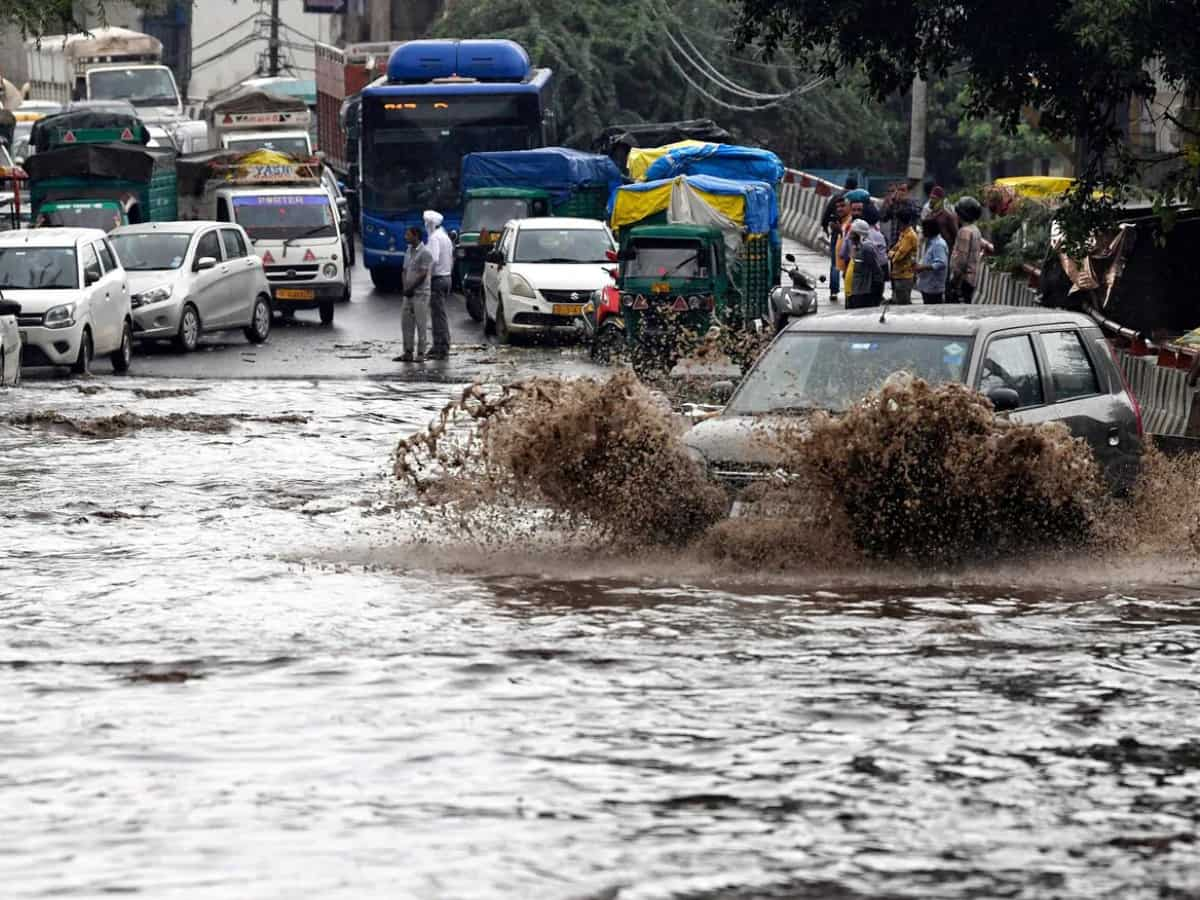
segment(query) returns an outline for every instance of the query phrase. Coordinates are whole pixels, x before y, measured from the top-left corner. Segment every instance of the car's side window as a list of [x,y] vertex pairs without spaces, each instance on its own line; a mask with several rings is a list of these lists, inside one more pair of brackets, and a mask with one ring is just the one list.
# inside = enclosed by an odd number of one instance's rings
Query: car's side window
[[1015,335],[993,339],[987,348],[981,372],[979,390],[986,395],[990,391],[997,388],[1009,388],[1016,391],[1020,399],[1020,408],[1041,405],[1044,401],[1041,376],[1030,335]]
[[1081,397],[1092,396],[1100,393],[1099,383],[1094,369],[1079,334],[1074,331],[1043,332],[1041,337],[1045,351],[1055,397],[1058,402]]
[[95,246],[106,273],[112,272],[117,266],[114,255],[106,240],[96,241]]
[[84,278],[85,284],[92,282],[93,283],[100,280],[102,273],[99,260],[91,243],[84,243],[81,248],[81,261],[84,274]]
[[207,257],[211,257],[219,261],[221,260],[220,248],[218,234],[216,230],[212,230],[202,235],[197,244],[195,259],[197,260]]
[[247,249],[240,233],[234,229],[230,228],[221,229],[221,236],[225,252],[226,259],[235,259],[247,256]]

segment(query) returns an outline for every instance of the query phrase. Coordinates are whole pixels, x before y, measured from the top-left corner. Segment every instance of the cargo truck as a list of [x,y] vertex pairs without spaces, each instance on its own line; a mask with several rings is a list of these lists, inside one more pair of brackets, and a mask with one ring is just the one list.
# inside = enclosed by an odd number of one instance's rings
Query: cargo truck
[[35,123],[30,139],[37,152],[25,160],[33,222],[39,226],[94,227],[108,231],[120,225],[176,219],[177,211],[176,154],[172,147],[146,147],[149,136],[145,125],[132,115],[81,110],[46,117]]
[[346,240],[333,199],[322,182],[319,162],[315,160],[298,160],[269,150],[242,154],[230,151],[211,151],[179,158],[180,218],[235,222],[245,229],[263,262],[276,310],[289,319],[297,310],[318,309],[322,324],[332,324],[336,303],[350,300],[351,271],[347,263]]
[[122,100],[131,102],[146,123],[169,125],[183,120],[183,106],[174,76],[170,68],[162,64],[162,44],[158,39],[143,33],[115,27],[97,27],[89,33],[51,35],[27,40],[25,45],[30,84],[29,99],[66,104],[73,100]]
[[605,220],[609,197],[623,179],[610,158],[559,147],[532,150],[473,153],[463,158],[460,181],[463,192],[463,216],[455,251],[455,280],[463,292],[468,313],[477,321],[484,320],[482,277],[487,251],[508,220],[549,215]]

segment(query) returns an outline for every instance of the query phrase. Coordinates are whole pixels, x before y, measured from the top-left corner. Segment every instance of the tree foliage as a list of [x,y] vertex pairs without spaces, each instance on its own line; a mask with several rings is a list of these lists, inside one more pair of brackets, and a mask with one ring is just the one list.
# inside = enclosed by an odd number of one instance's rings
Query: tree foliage
[[693,48],[723,76],[757,94],[784,94],[813,79],[811,68],[789,57],[770,61],[732,46],[736,9],[725,0],[684,0],[669,6],[645,0],[558,0],[453,0],[433,30],[434,37],[507,37],[525,45],[535,63],[555,70],[560,140],[583,147],[607,125],[641,121],[665,121],[710,116],[744,141],[772,148],[791,164],[815,166],[865,163],[885,169],[899,164],[907,126],[867,95],[864,78],[857,72],[844,73],[814,89],[758,111],[727,108],[689,85],[677,66],[706,91],[730,106],[753,107],[766,104],[723,89],[682,55],[670,39],[680,41],[691,56]]
[[[1200,4],[1192,0],[1010,0],[1004,3],[947,3],[942,0],[740,0],[739,40],[771,50],[783,49],[813,58],[821,69],[832,74],[857,65],[868,73],[870,92],[880,99],[906,87],[915,73],[935,79],[960,66],[966,73],[965,113],[980,118],[995,118],[1009,134],[1018,134],[1025,110],[1037,110],[1040,129],[1055,139],[1079,142],[1078,180],[1065,216],[1069,237],[1077,241],[1110,220],[1113,210],[1162,160],[1139,156],[1125,143],[1122,124],[1130,100],[1142,102],[1155,96],[1154,70],[1164,84],[1184,95],[1200,83],[1200,63],[1196,35],[1200,33]],[[1187,122],[1179,122],[1188,136],[1176,159],[1179,164],[1158,187],[1160,200],[1200,201],[1200,155],[1185,145],[1195,145],[1196,133]]]
[[[0,27],[14,29],[27,36],[38,37],[48,34],[76,33],[106,20],[107,11],[106,7],[115,5],[109,0],[88,0],[82,3],[75,0],[0,0]],[[154,9],[161,5],[162,0],[128,0],[139,8]]]

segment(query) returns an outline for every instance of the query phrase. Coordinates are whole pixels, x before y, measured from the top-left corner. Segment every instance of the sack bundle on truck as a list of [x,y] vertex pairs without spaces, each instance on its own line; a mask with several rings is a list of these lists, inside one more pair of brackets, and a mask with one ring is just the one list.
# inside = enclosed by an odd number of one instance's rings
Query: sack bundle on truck
[[623,347],[639,357],[669,366],[715,324],[734,334],[762,327],[768,308],[768,296],[778,276],[778,206],[774,190],[767,183],[724,179],[706,175],[681,175],[671,179],[624,185],[614,193],[609,221],[620,242],[618,280],[595,314],[594,354],[602,358]]
[[463,157],[460,180],[463,202],[463,217],[455,253],[455,280],[464,293],[468,312],[478,322],[484,317],[482,280],[486,254],[509,220],[552,215],[605,220],[610,195],[624,179],[609,157],[558,147],[529,150],[473,153]]
[[609,156],[623,173],[633,174],[628,168],[630,152],[638,148],[653,148],[685,141],[722,142],[733,137],[730,133],[710,119],[698,119],[672,122],[650,123],[639,123],[611,126],[603,130],[593,143],[593,151]]
[[149,134],[144,124],[134,116],[104,111],[78,110],[45,117],[34,123],[30,140],[36,152],[26,161],[33,222],[43,226],[94,227],[110,230],[118,225],[175,220],[177,213],[176,153],[172,147],[148,147]]
[[319,309],[322,324],[333,323],[335,303],[350,300],[351,278],[347,235],[342,229],[335,202],[321,180],[321,162],[315,159],[297,159],[274,151],[260,150],[248,153],[215,151],[179,157],[180,213],[182,218],[235,222],[243,227],[253,243],[253,252],[260,256],[271,288],[274,309],[289,318],[298,310]]

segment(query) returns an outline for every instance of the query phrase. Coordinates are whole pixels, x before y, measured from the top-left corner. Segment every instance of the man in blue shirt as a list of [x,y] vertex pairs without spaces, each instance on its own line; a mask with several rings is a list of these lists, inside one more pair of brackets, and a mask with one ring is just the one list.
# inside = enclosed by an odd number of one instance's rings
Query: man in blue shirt
[[923,256],[915,268],[916,276],[916,289],[921,293],[923,302],[927,304],[941,304],[944,300],[949,258],[949,250],[936,219],[931,218],[921,221],[922,231],[925,240],[925,248]]

